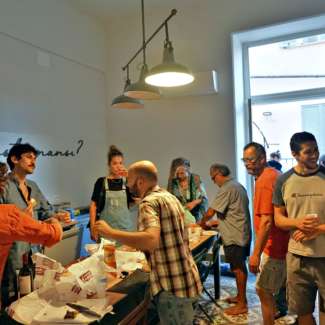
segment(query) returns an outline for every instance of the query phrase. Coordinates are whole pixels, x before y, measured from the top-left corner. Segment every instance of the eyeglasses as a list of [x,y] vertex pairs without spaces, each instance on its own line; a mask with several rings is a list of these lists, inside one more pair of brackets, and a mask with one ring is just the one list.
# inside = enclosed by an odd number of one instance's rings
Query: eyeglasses
[[256,163],[259,159],[260,157],[258,156],[256,157],[251,157],[241,158],[241,159],[244,164],[249,163]]
[[211,175],[211,180],[214,181],[216,176],[219,174],[217,173],[215,174],[212,176]]

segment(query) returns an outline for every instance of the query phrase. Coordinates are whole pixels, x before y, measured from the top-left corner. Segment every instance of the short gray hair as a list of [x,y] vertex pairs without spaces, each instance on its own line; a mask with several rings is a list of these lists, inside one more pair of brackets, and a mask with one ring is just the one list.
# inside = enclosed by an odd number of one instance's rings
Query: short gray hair
[[212,166],[211,164],[210,171],[217,172],[218,172],[223,176],[228,176],[232,173],[231,172],[228,166],[222,164],[214,163]]

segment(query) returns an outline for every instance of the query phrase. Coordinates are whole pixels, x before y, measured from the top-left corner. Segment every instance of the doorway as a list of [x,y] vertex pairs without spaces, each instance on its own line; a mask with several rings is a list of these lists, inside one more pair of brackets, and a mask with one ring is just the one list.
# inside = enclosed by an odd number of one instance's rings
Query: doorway
[[267,153],[280,150],[286,170],[292,166],[291,154],[289,148],[289,140],[293,133],[304,130],[314,133],[319,143],[321,155],[325,150],[323,140],[325,133],[322,128],[324,124],[325,94],[325,64],[323,59],[325,52],[325,15],[321,15],[269,26],[265,26],[248,31],[232,33],[234,94],[234,110],[235,126],[237,179],[246,187],[250,195],[252,194],[251,181],[241,161],[243,146],[253,140],[266,144]]
[[248,47],[249,78],[251,129],[252,140],[263,144],[269,158],[271,153],[277,152],[281,154],[282,171],[286,171],[293,167],[294,163],[289,146],[291,136],[296,132],[307,131],[313,133],[318,141],[321,154],[325,153],[325,64],[324,58],[325,54],[325,33],[312,33],[307,36],[293,39],[289,38],[278,42],[274,42]]

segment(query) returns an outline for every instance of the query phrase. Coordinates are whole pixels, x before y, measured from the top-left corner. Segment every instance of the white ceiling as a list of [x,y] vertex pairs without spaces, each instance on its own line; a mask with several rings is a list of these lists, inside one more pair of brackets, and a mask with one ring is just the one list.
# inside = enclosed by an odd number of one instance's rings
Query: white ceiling
[[[118,16],[125,16],[140,13],[141,9],[141,0],[67,0],[72,6],[78,10],[83,13],[97,18],[104,22],[108,22],[112,19]],[[144,0],[145,13],[156,11],[166,10],[166,17],[172,9],[186,6],[190,6],[193,4],[198,3],[198,0]]]

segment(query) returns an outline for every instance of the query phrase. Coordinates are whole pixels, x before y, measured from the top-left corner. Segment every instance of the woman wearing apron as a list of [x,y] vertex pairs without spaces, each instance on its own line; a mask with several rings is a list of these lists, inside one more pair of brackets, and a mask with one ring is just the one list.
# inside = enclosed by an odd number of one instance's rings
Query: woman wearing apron
[[129,208],[132,199],[128,191],[125,178],[127,175],[127,171],[123,164],[123,154],[116,146],[111,146],[108,155],[108,161],[109,173],[107,177],[102,177],[98,178],[95,184],[91,200],[89,212],[90,216],[90,230],[92,239],[94,239],[92,232],[93,226],[96,220],[104,220],[111,226],[118,229],[131,231],[136,229],[136,216],[130,213]]

